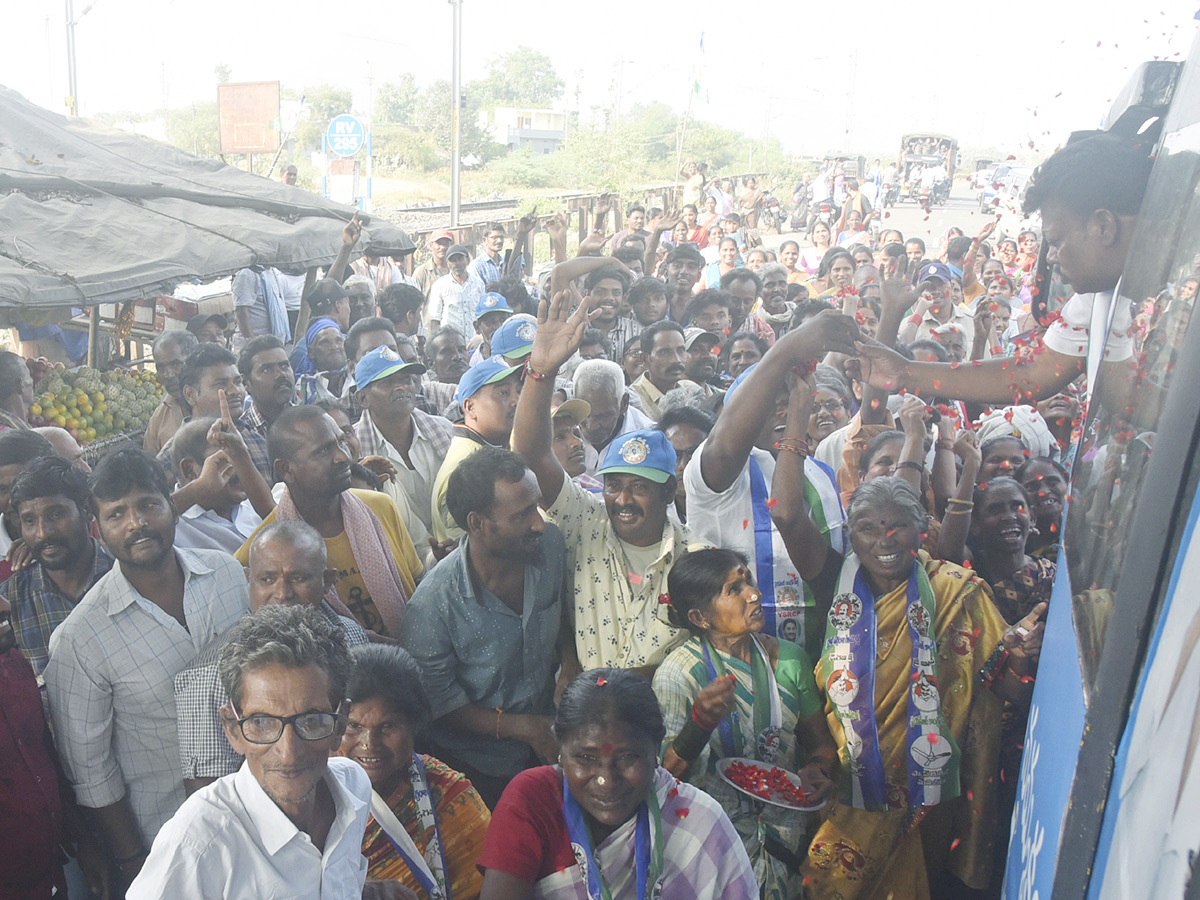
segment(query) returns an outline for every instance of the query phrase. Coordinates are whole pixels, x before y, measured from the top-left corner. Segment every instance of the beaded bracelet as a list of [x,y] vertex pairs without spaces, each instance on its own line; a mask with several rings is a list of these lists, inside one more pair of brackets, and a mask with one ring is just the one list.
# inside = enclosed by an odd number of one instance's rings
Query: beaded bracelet
[[553,378],[557,375],[557,372],[539,373],[532,368],[531,362],[527,359],[525,366],[525,371],[528,377],[538,382]]
[[792,452],[802,456],[807,456],[811,454],[810,447],[806,441],[800,439],[782,438],[774,444],[774,449]]

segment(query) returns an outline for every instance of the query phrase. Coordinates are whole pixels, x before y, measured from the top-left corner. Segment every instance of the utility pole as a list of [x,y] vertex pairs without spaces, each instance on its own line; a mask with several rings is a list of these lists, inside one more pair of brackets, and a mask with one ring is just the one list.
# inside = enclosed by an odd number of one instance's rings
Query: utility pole
[[453,10],[452,65],[452,122],[451,145],[451,188],[450,221],[451,228],[459,225],[460,198],[460,168],[461,146],[460,139],[461,121],[461,10],[462,0],[449,0]]
[[66,34],[66,43],[68,70],[68,88],[67,107],[71,116],[78,116],[78,97],[76,63],[75,42],[75,28],[76,22],[73,10],[73,0],[65,0]]

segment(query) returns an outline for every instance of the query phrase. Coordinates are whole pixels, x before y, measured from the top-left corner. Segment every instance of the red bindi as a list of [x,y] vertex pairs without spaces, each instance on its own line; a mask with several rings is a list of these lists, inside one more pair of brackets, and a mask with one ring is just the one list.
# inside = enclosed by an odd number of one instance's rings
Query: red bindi
[[601,748],[602,752],[606,754],[611,754],[613,750],[613,745],[610,743],[606,743]]

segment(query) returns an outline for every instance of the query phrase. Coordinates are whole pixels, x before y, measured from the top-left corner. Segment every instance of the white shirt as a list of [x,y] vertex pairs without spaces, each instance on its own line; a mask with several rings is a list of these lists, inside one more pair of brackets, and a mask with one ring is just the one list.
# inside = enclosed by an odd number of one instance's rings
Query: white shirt
[[290,311],[300,309],[303,290],[306,280],[306,274],[292,275],[274,268],[285,306]]
[[50,658],[44,674],[59,755],[80,804],[94,809],[109,806],[127,794],[146,845],[184,801],[173,680],[199,651],[248,612],[248,591],[244,569],[229,555],[219,551],[175,549],[184,573],[184,606],[187,628],[132,587],[118,563],[91,588],[49,641]]
[[[1130,332],[1132,328],[1132,307],[1128,299],[1118,296],[1115,302],[1113,292],[1075,294],[1064,304],[1060,316],[1047,330],[1043,339],[1045,346],[1056,352],[1073,357],[1086,357],[1088,387],[1091,392],[1101,362],[1117,362],[1132,359],[1134,344]],[[1106,336],[1104,342],[1090,342],[1090,336],[1093,331]]]
[[484,293],[484,285],[474,274],[469,274],[465,282],[460,284],[452,273],[441,277],[432,285],[426,317],[430,321],[438,321],[441,327],[454,327],[468,343],[476,334],[474,326],[475,310],[477,303]]
[[267,795],[246,765],[190,796],[159,834],[139,875],[127,891],[128,900],[148,898],[182,898],[234,900],[266,900],[273,897],[294,900],[360,900],[369,866],[360,849],[369,813],[371,786],[366,773],[353,761],[338,757],[329,759],[325,781],[333,796],[336,813],[322,852],[315,847],[307,833],[301,832]]
[[232,508],[231,519],[226,519],[213,511],[196,504],[181,513],[176,526],[176,546],[194,549],[220,550],[232,554],[252,535],[262,522],[249,500],[244,500]]
[[[655,422],[630,403],[627,408],[619,430],[612,440],[622,435],[633,431],[653,429]],[[585,473],[593,476],[600,465],[603,452],[596,450],[585,437],[583,443],[585,455]]]
[[[698,540],[716,546],[740,551],[755,566],[754,517],[749,460],[745,463],[729,487],[718,493],[706,484],[701,473],[701,460],[708,445],[706,441],[700,444],[684,472],[683,476],[687,499],[687,524]],[[774,587],[777,608],[784,612],[798,611],[804,604],[803,586],[782,537],[772,521],[771,525]],[[832,545],[838,550],[842,549],[842,519],[838,492],[827,472],[811,459],[805,459],[806,477],[821,493]],[[750,456],[758,463],[769,493],[775,469],[775,460],[769,452],[753,447]]]

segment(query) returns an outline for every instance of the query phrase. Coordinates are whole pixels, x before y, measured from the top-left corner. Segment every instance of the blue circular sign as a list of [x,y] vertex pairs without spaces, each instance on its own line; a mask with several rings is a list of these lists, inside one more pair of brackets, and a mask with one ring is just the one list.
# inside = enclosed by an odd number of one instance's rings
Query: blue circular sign
[[328,125],[326,133],[328,147],[331,152],[343,157],[355,156],[362,148],[365,141],[365,129],[362,122],[352,115],[342,114],[333,118]]

